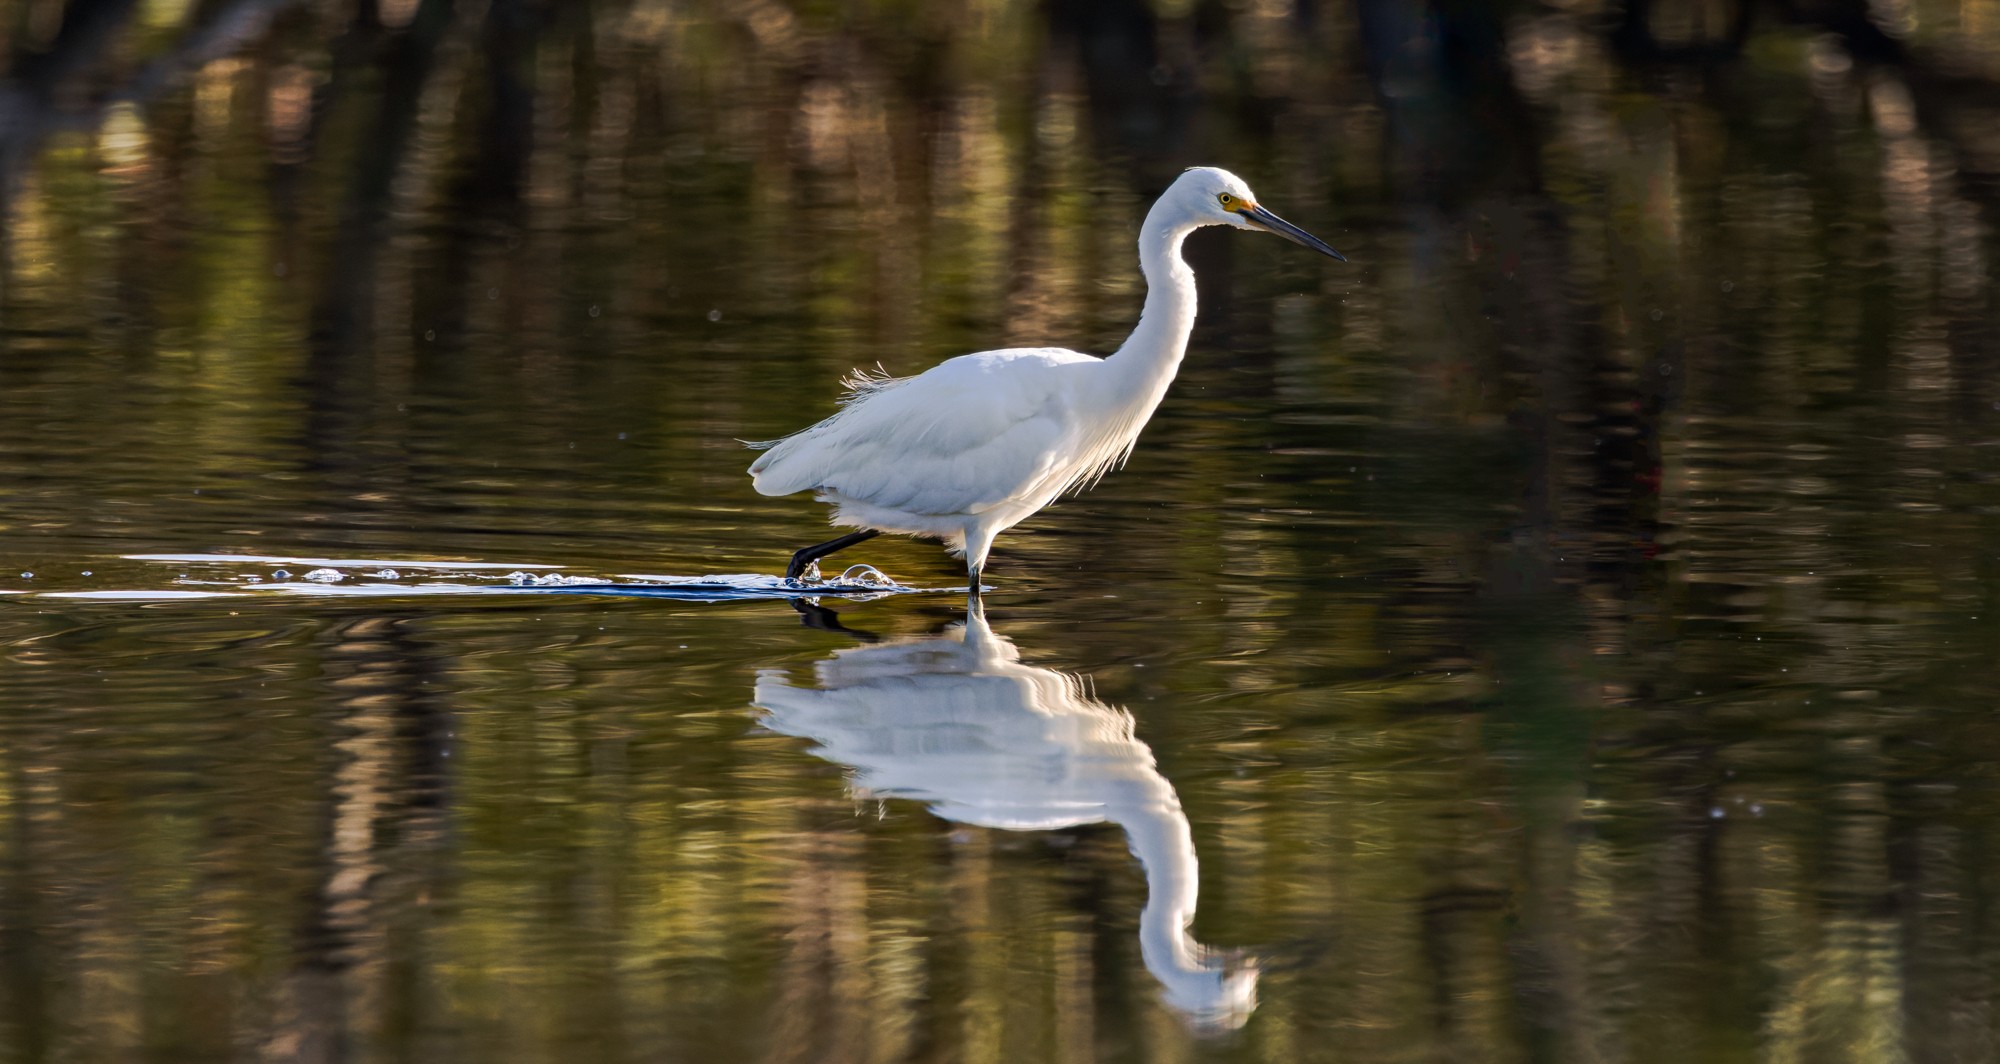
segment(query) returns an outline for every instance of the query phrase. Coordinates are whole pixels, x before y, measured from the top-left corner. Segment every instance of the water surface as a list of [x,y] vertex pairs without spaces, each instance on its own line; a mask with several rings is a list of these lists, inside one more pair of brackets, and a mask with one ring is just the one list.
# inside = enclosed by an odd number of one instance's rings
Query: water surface
[[[11,1060],[831,1061],[1991,1060],[2000,995],[2000,731],[1990,723],[2000,635],[2000,352],[1994,326],[1995,26],[1985,3],[1914,2],[1872,21],[1762,6],[1742,25],[1700,5],[1488,6],[1415,19],[1396,4],[709,4],[623,0],[103,6],[96,34],[75,3],[0,3],[12,49],[0,146],[0,1058]],[[962,571],[933,545],[879,539],[845,554],[926,593],[790,601],[760,582],[826,529],[816,505],[752,493],[745,448],[833,411],[835,379],[857,365],[910,373],[958,352],[1020,342],[1112,350],[1139,306],[1132,240],[1149,198],[1192,163],[1226,165],[1352,264],[1237,232],[1193,239],[1203,312],[1185,368],[1127,468],[998,541],[984,619],[965,614]],[[600,594],[687,577],[755,595]]]

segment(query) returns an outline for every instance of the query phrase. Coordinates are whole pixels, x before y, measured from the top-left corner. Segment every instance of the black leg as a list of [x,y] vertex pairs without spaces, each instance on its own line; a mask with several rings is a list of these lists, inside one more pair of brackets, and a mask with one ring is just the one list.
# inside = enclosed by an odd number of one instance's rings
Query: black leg
[[876,537],[881,533],[871,529],[865,529],[835,539],[800,549],[792,557],[786,575],[787,579],[797,579],[817,560],[841,550]]

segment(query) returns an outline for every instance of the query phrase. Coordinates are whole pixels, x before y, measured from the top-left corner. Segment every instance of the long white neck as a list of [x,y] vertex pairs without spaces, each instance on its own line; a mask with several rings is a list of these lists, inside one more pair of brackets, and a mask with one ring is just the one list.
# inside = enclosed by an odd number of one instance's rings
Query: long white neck
[[1162,393],[1173,378],[1184,355],[1196,315],[1197,297],[1193,273],[1181,257],[1181,248],[1192,227],[1164,199],[1153,206],[1145,220],[1138,243],[1140,263],[1148,288],[1140,320],[1126,342],[1109,358],[1124,385],[1142,393]]

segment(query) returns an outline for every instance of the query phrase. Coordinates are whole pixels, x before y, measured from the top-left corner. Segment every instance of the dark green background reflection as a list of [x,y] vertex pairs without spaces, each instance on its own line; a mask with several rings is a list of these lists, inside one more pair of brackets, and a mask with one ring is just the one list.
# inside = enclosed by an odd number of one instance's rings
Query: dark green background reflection
[[[1992,214],[2000,204],[2000,4],[1989,0],[1659,0],[1473,3],[1468,0],[0,0],[0,973],[0,1059],[11,1061],[1988,1061],[2000,1053],[2000,728],[1992,714],[2000,607],[2000,375]],[[583,574],[771,572],[824,529],[819,507],[752,493],[744,448],[830,412],[838,375],[860,364],[906,373],[962,351],[1028,342],[1110,351],[1138,310],[1134,228],[1153,195],[1191,163],[1235,169],[1277,210],[1351,256],[1345,266],[1241,233],[1192,240],[1204,308],[1185,370],[1126,470],[999,540],[988,618],[1027,691],[965,706],[1062,707],[1096,746],[1031,747],[1050,781],[1126,766],[1153,819],[1020,831],[934,814],[939,793],[855,794],[834,739],[866,717],[785,733],[751,704],[758,690],[828,691],[835,664],[923,657],[898,640],[962,638],[957,597],[912,595],[840,608],[861,636],[805,629],[782,603],[699,604],[551,595],[118,599],[64,594],[199,588],[211,570],[126,556],[216,553],[555,565]],[[1257,1007],[1236,1030],[1177,1012],[1143,954],[1148,889],[1131,824],[1178,832],[1162,783],[1200,861],[1192,939],[1256,978]],[[914,584],[961,579],[934,545],[876,541],[855,554]],[[982,716],[926,750],[1004,747]]]

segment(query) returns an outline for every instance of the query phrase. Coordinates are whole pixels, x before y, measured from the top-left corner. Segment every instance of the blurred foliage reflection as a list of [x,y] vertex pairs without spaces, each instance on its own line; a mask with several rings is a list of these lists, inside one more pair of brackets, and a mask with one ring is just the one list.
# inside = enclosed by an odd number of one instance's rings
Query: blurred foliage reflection
[[[0,658],[0,1058],[11,1060],[1993,1060],[2000,995],[2000,737],[1990,707],[2000,636],[2000,381],[1992,216],[2000,206],[2000,3],[1995,0],[1037,0],[0,0],[0,593]],[[1239,1031],[1203,1032],[1161,1002],[1138,946],[1147,888],[1118,828],[1095,822],[1022,835],[945,822],[911,800],[856,801],[836,768],[748,708],[761,671],[794,683],[858,637],[801,629],[788,609],[551,597],[108,601],[44,593],[165,588],[184,571],[126,555],[207,551],[544,563],[592,573],[770,571],[822,529],[809,503],[754,496],[737,439],[773,438],[828,412],[840,373],[879,361],[893,373],[1006,342],[1113,349],[1137,310],[1136,221],[1180,166],[1222,164],[1355,261],[1336,269],[1248,236],[1191,241],[1204,307],[1187,367],[1127,470],[1000,541],[993,629],[1132,719],[1201,854],[1196,940],[1259,958],[1258,1007]],[[854,606],[846,622],[897,637],[933,636],[956,614],[922,597]],[[954,578],[934,547],[877,541],[862,554],[910,581]]]

